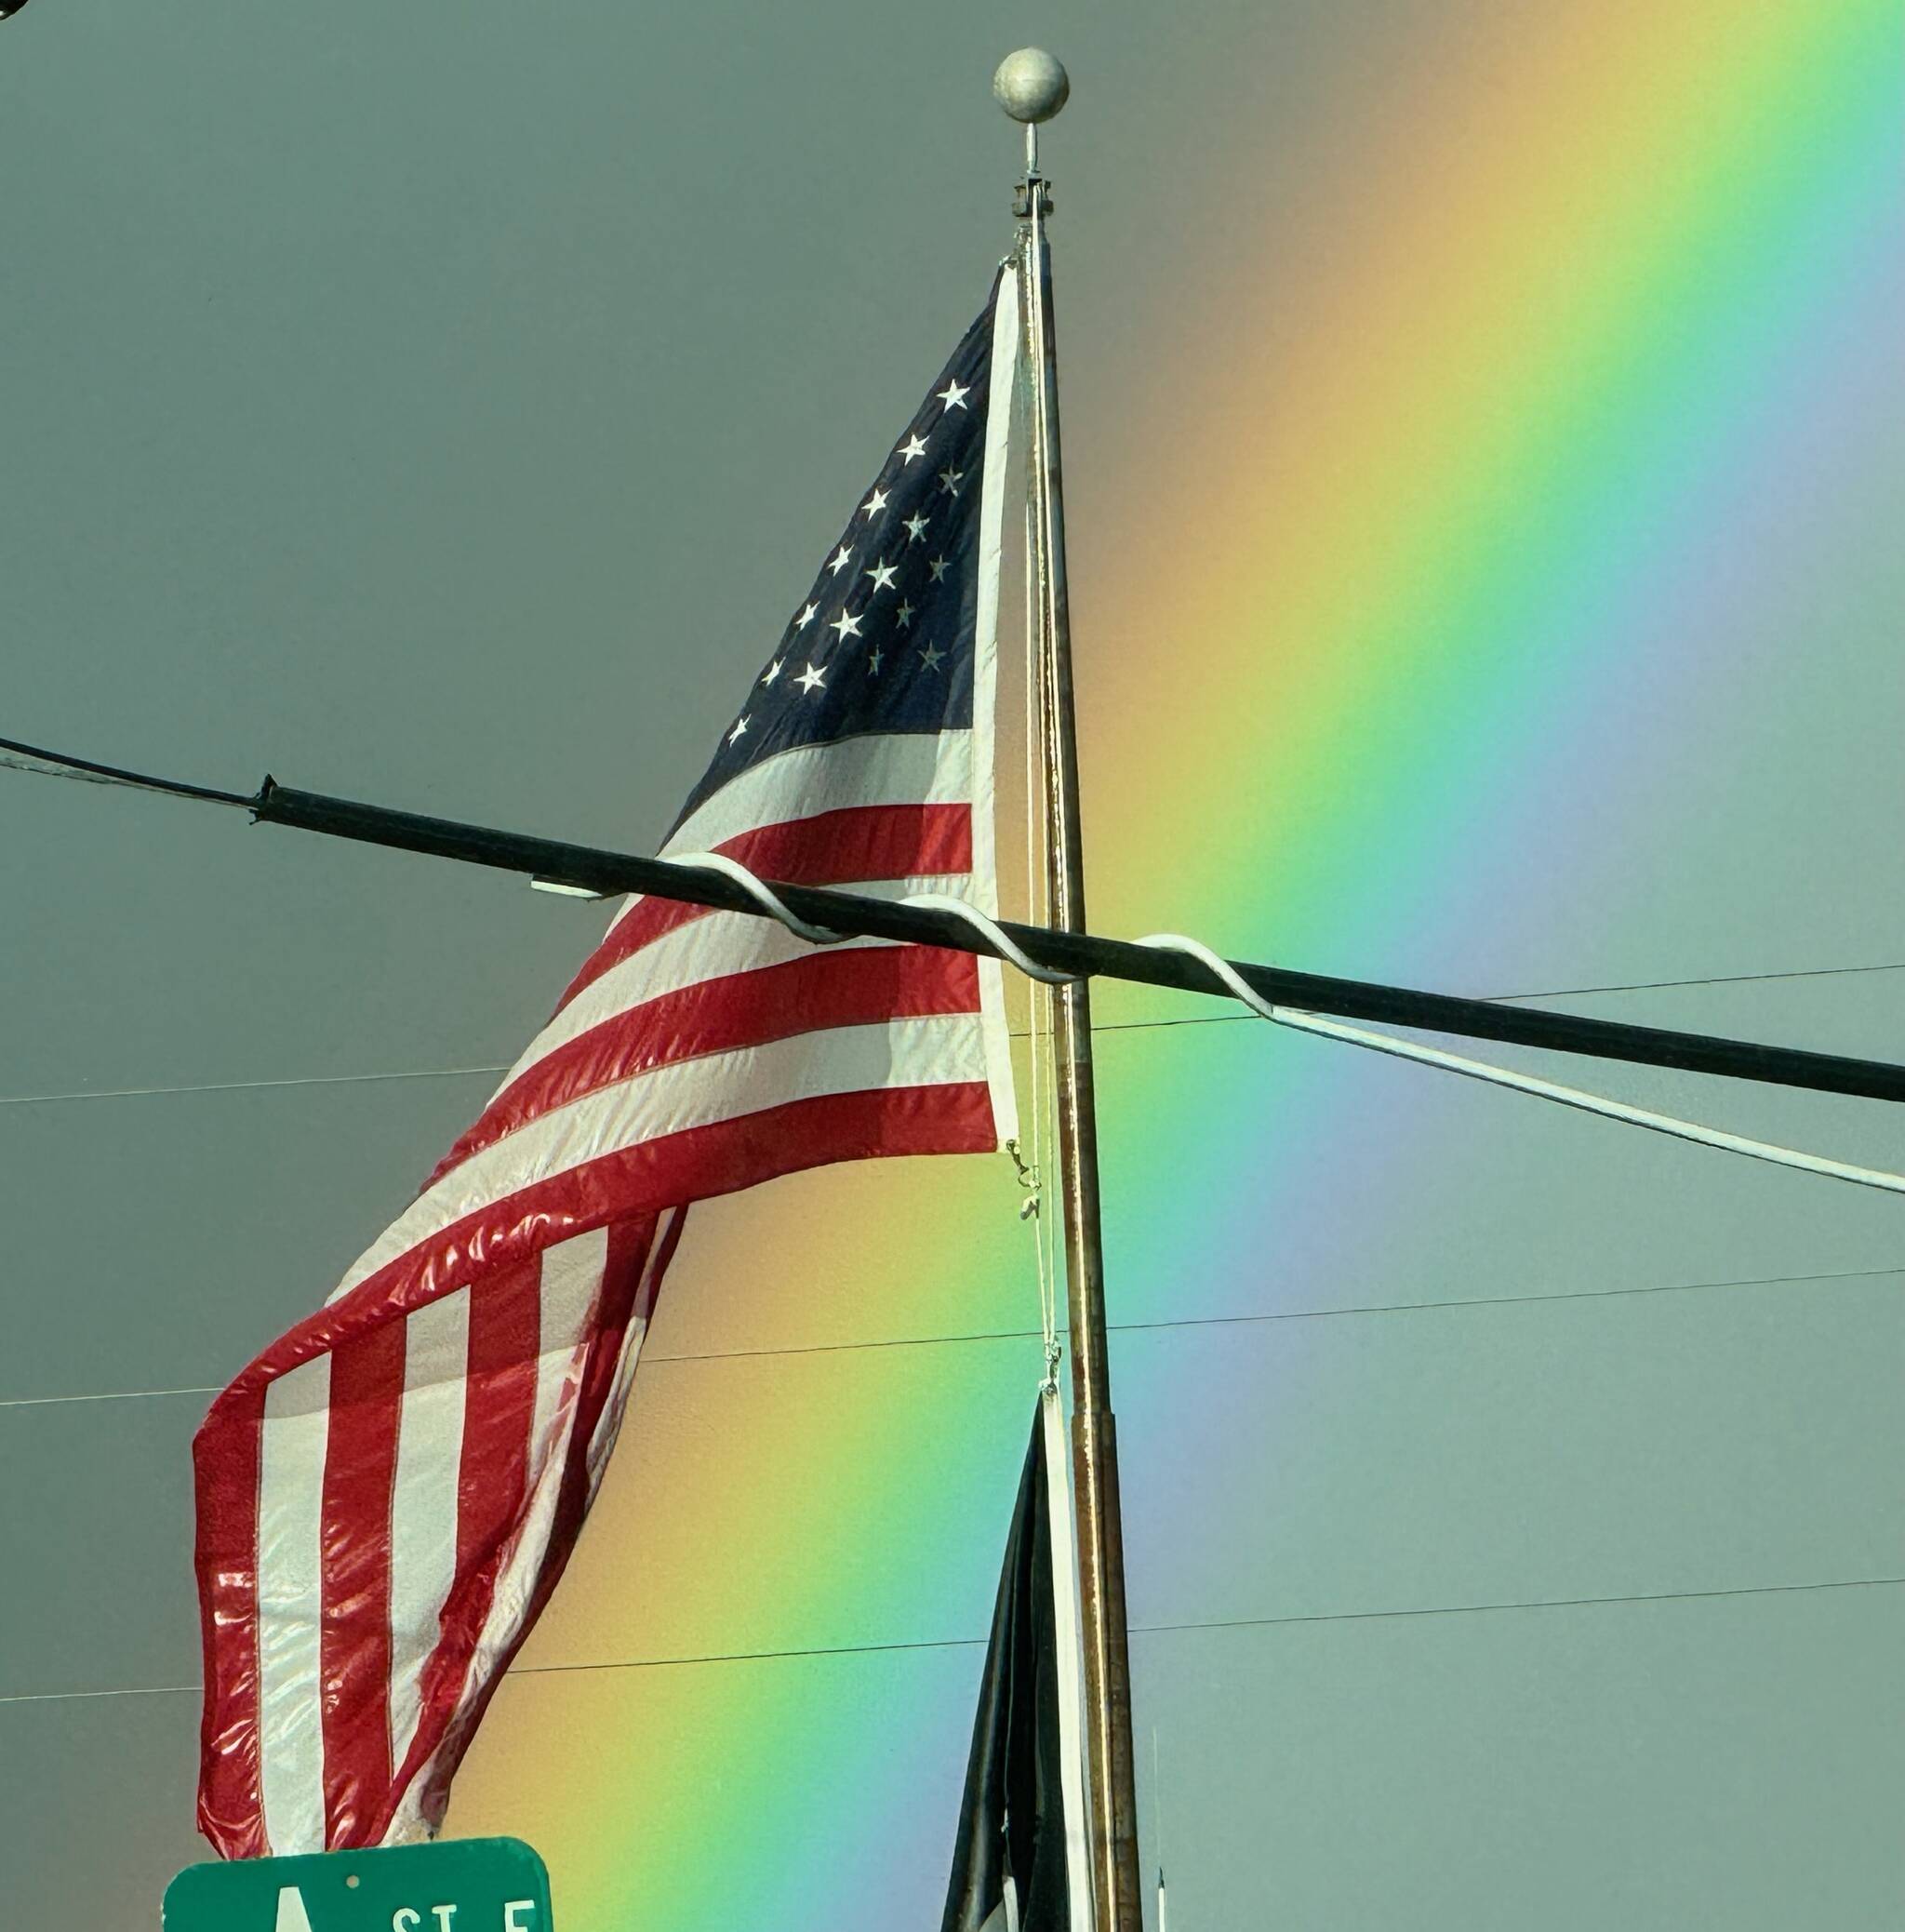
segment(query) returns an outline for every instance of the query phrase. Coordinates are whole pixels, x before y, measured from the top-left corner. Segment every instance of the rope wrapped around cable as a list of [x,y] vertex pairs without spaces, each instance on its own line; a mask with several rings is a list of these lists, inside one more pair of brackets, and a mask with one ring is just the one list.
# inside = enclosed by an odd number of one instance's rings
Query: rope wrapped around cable
[[[1560,1084],[1273,1004],[1261,996],[1226,960],[1202,942],[1184,935],[1159,932],[1133,941],[1138,947],[1178,953],[1197,961],[1241,1003],[1273,1024],[1431,1067],[1711,1148],[1855,1184],[1905,1193],[1905,1176],[1849,1164],[1716,1129]],[[952,913],[987,942],[988,949],[1028,977],[1046,985],[1079,977],[1043,966],[1029,957],[990,916],[962,899],[943,892],[903,895],[896,903]],[[717,853],[680,855],[675,863],[717,871],[740,885],[759,908],[799,938],[819,944],[837,942],[849,935],[806,922],[792,912],[773,887],[730,858]]]
[[[1140,944],[992,919],[963,901],[930,893],[907,901],[759,880],[731,860],[702,858],[691,864],[545,839],[282,787],[269,777],[251,797],[129,771],[0,739],[0,763],[247,809],[254,820],[503,870],[596,897],[635,892],[737,912],[765,912],[804,937],[855,935],[979,952],[1001,957],[1046,985],[1092,975],[1238,998],[1277,1023],[1338,1038],[1738,1153],[1765,1146],[1524,1076],[1326,1021],[1324,1015],[1892,1102],[1905,1102],[1905,1065],[1694,1033],[1221,959],[1198,942],[1166,934]],[[1905,1187],[1898,1178],[1778,1149],[1755,1156],[1895,1191]]]
[[[957,895],[935,892],[904,895],[895,901],[899,905],[951,913],[986,940],[988,950],[1030,979],[1047,985],[1069,983],[1084,976],[1040,966],[1028,955],[993,919]],[[678,854],[673,863],[716,871],[739,883],[766,914],[776,919],[797,937],[816,944],[836,943],[853,935],[811,924],[793,913],[773,887],[730,857],[713,853]]]
[[1135,941],[1140,946],[1175,951],[1201,961],[1246,1006],[1274,1024],[1439,1069],[1712,1148],[1883,1191],[1905,1193],[1905,1176],[1848,1164],[1715,1129],[1560,1084],[1274,1005],[1262,999],[1223,959],[1197,940],[1179,935],[1156,933]]

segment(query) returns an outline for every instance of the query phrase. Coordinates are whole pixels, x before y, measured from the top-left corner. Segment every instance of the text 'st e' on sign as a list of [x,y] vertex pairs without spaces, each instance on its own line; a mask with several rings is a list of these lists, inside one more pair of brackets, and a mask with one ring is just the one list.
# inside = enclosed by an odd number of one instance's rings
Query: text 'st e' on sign
[[167,1890],[163,1909],[163,1932],[554,1932],[546,1870],[535,1850],[516,1839],[447,1840],[377,1850],[206,1863],[180,1872]]

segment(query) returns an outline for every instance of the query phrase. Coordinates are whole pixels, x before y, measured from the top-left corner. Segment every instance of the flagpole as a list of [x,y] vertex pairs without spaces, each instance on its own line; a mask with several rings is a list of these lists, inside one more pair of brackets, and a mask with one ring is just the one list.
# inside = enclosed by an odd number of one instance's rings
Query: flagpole
[[[1127,1638],[1116,1440],[1108,1366],[1089,989],[1083,979],[1056,988],[1055,1073],[1072,1358],[1073,1474],[1076,1499],[1094,1898],[1098,1932],[1141,1932]],[[1026,168],[1017,200],[1026,293],[1032,428],[1031,479],[1040,673],[1036,713],[1043,739],[1051,924],[1070,932],[1086,929],[1064,533],[1062,475],[1050,255],[1044,221],[1052,205],[1037,162],[1037,125],[1060,110],[1070,91],[1063,67],[1048,55],[1028,48],[1006,58],[994,78],[994,93],[1008,113],[1026,127]]]

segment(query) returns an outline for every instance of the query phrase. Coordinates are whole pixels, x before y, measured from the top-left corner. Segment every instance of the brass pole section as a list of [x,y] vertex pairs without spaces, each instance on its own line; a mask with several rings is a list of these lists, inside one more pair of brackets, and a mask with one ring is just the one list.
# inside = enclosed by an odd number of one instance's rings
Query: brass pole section
[[[1057,1114],[1072,1353],[1072,1445],[1085,1671],[1085,1696],[1095,1912],[1099,1932],[1142,1932],[1117,1450],[1107,1354],[1089,988],[1082,979],[1056,988],[1055,1055]],[[1039,636],[1038,720],[1044,742],[1048,881],[1053,926],[1069,933],[1086,930],[1064,534],[1061,455],[1049,249],[1043,220],[1050,206],[1044,180],[1030,168],[1020,192],[1032,434],[1031,473]]]

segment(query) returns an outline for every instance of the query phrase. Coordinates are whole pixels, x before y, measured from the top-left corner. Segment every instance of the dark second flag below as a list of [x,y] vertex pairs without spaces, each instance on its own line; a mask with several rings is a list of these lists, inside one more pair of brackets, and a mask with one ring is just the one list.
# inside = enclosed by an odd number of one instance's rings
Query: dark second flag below
[[1091,1918],[1081,1738],[1082,1684],[1072,1506],[1060,1403],[1052,1392],[1040,1398],[1016,1501],[994,1610],[955,1842],[942,1932],[1089,1932]]

